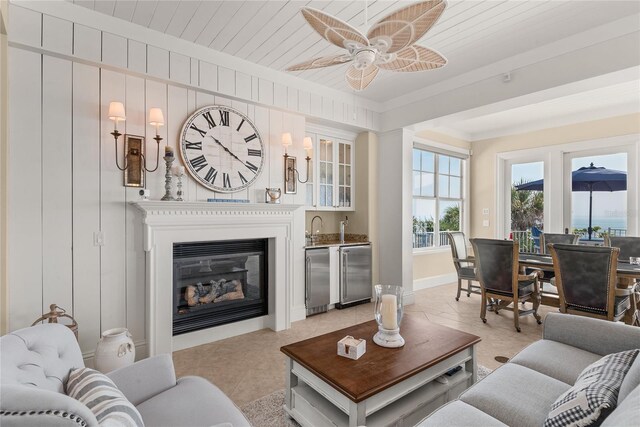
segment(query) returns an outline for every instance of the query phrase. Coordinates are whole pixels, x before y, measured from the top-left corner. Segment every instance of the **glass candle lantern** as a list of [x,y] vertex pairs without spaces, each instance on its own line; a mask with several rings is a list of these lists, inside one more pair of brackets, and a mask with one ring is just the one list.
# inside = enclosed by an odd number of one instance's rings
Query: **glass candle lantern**
[[399,286],[389,285],[375,285],[375,292],[376,297],[375,308],[375,319],[378,324],[378,331],[373,338],[374,343],[383,347],[396,348],[401,347],[406,343],[399,333],[403,312],[403,288]]

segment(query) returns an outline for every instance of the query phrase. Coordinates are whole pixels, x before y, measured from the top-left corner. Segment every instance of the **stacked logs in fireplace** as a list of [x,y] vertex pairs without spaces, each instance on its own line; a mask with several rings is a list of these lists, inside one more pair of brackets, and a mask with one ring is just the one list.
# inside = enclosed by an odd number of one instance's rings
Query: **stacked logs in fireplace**
[[267,240],[256,241],[204,242],[174,245],[174,302],[173,331],[174,335],[260,316],[267,314],[266,256]]

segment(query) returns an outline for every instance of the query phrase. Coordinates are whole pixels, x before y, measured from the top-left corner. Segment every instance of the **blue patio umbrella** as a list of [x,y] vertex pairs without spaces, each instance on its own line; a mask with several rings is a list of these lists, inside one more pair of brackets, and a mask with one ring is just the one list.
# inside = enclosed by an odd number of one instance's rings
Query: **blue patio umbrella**
[[[589,240],[591,240],[593,231],[592,224],[592,194],[594,191],[601,192],[626,191],[627,187],[627,176],[626,172],[599,167],[595,167],[592,162],[589,167],[582,167],[572,172],[572,191],[589,191],[589,223],[588,232]],[[517,191],[542,191],[544,187],[543,180],[537,180],[515,186]]]

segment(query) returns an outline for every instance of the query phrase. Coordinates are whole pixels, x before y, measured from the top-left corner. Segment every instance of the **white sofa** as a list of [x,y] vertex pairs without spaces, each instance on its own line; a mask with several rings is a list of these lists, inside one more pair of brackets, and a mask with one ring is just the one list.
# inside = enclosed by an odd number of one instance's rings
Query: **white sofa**
[[[507,363],[461,394],[459,398],[441,407],[420,423],[419,427],[481,426],[486,427],[501,426],[538,427],[542,426],[555,400],[573,385],[584,368],[608,354],[640,348],[640,328],[612,322],[567,314],[552,313],[547,315],[544,324],[543,339],[529,345]],[[640,355],[633,363],[622,384],[615,410],[602,422],[601,427],[627,427],[638,426],[640,422]]]
[[[84,366],[82,355],[74,335],[67,327],[57,324],[44,324],[12,332],[0,338],[0,425],[5,426],[98,426],[97,420],[90,409],[63,393],[70,370]],[[251,427],[242,413],[222,391],[203,378],[190,376],[176,379],[171,355],[165,354],[140,361],[132,365],[107,374],[140,413],[146,426],[215,426]]]

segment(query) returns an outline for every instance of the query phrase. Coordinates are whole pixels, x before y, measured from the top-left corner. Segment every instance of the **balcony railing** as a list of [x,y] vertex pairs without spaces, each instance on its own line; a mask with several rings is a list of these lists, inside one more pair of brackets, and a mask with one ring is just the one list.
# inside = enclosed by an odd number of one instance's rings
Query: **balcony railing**
[[519,243],[519,252],[538,252],[539,238],[534,239],[530,231],[511,231],[511,236],[512,240]]
[[[434,239],[436,239],[435,232],[423,231],[415,231],[413,234],[413,248],[425,248],[434,246]],[[447,238],[446,232],[438,232],[439,236],[437,237],[439,246],[445,246],[449,245],[448,236]]]
[[[522,231],[514,231],[510,231],[511,239],[519,243],[519,252],[540,252],[539,243],[539,238],[534,238],[530,230]],[[616,228],[608,228],[605,230],[594,233],[597,240],[600,239],[605,234],[612,236],[626,236],[626,229]],[[580,237],[580,239],[587,239],[589,234],[585,232],[583,233],[577,233]]]

